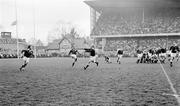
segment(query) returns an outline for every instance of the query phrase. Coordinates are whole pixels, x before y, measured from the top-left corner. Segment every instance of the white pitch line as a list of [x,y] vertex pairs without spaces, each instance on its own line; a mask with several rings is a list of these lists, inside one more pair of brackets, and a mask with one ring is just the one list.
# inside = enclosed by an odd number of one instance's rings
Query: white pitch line
[[174,94],[173,96],[176,98],[179,105],[180,106],[180,97],[179,97],[177,92],[172,83],[172,82],[169,77],[162,64],[161,63],[160,61],[160,65],[169,83],[172,90]]

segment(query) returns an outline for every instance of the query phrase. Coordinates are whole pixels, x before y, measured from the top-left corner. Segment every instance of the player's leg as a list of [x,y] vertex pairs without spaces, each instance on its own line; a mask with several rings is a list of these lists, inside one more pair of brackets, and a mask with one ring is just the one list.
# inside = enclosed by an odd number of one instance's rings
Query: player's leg
[[106,56],[105,57],[105,62],[110,63],[111,63],[110,60],[110,58]]
[[112,63],[110,60],[109,56],[108,59],[108,63]]
[[27,66],[29,62],[29,58],[25,57],[23,57],[24,63],[20,68],[20,71],[24,70],[26,66]]
[[167,54],[165,53],[163,53],[163,63],[165,63],[166,58]]
[[92,58],[94,57],[90,56],[90,59],[88,63],[84,68],[85,71],[89,66],[92,61],[93,63],[92,59],[93,60]]
[[170,64],[171,68],[173,65],[173,61],[175,57],[176,54],[175,53],[171,53],[170,62]]
[[77,61],[77,56],[75,54],[70,56],[74,59],[74,63],[73,61],[72,66],[73,67]]
[[98,56],[96,55],[95,57],[94,55],[93,62],[96,63],[97,67],[99,63],[97,61]]
[[121,61],[120,61],[122,57],[122,55],[118,55],[118,60],[117,61],[120,65],[121,63]]
[[99,56],[95,55],[97,56],[92,56],[90,57],[90,61],[88,63],[84,68],[85,71],[88,67],[89,67],[90,63],[96,63],[97,67],[99,63],[97,61],[97,57]]
[[177,61],[179,61],[180,55],[180,53],[178,53],[177,56]]
[[105,62],[108,62],[108,57],[106,56],[104,56],[105,60]]
[[120,57],[120,55],[118,53],[117,63],[119,63]]
[[140,61],[140,54],[137,54],[137,59],[136,63],[138,64]]

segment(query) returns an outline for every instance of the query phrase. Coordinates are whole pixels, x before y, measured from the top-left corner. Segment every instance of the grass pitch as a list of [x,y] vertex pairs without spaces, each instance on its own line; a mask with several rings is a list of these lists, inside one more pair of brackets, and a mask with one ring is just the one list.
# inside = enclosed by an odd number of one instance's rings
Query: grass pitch
[[[29,64],[24,72],[20,72],[19,69],[23,62],[22,60],[12,59],[0,59],[0,106],[178,106],[177,99],[173,96],[170,95],[173,93],[167,80],[159,64],[135,64],[136,58],[123,58],[121,64],[117,64],[115,58],[112,59],[113,64],[108,64],[103,61],[105,60],[101,58],[98,60],[100,63],[98,67],[93,63],[87,70],[83,70],[83,68],[86,64],[88,62],[88,58],[80,58],[73,68],[71,65],[73,61],[71,58],[45,58],[41,59],[31,59]],[[180,62],[175,62],[174,66],[171,68],[168,63],[164,64],[163,65],[174,86],[178,93],[180,93]]]

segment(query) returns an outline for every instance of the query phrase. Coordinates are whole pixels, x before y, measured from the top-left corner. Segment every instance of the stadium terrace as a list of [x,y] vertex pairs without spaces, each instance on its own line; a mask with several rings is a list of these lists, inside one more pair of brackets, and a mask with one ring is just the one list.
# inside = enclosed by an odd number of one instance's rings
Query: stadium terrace
[[180,12],[179,14],[180,8],[180,0],[86,0],[85,2],[90,8],[90,13],[91,13],[90,17],[91,27],[90,25],[91,33],[91,37],[95,39],[96,46],[104,51],[111,51],[116,50],[121,47],[125,50],[127,54],[133,56],[136,49],[141,48],[145,48],[164,47],[169,48],[174,42],[180,44]]

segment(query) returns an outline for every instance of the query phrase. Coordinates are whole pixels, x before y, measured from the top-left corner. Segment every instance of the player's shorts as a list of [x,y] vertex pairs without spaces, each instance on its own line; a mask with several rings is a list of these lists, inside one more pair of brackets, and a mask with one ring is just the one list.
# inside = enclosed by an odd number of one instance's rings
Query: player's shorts
[[69,55],[71,56],[71,57],[76,59],[78,57],[74,54]]
[[177,54],[178,53],[171,53],[171,58],[175,58]]
[[90,61],[96,62],[97,61],[97,57],[99,56],[96,55],[94,56],[90,56]]
[[166,54],[168,58],[169,57],[171,56],[171,52],[169,51],[168,50]]
[[153,57],[152,56],[152,54],[150,53],[148,53],[149,58]]
[[23,59],[26,63],[29,63],[30,58],[24,56]]
[[161,57],[166,57],[168,55],[166,53],[162,53],[158,55]]
[[143,55],[142,52],[141,54],[137,54],[138,59],[141,59]]
[[118,57],[119,58],[121,59],[123,55],[121,54],[119,54]]
[[177,52],[176,57],[180,57],[180,53],[178,53]]

